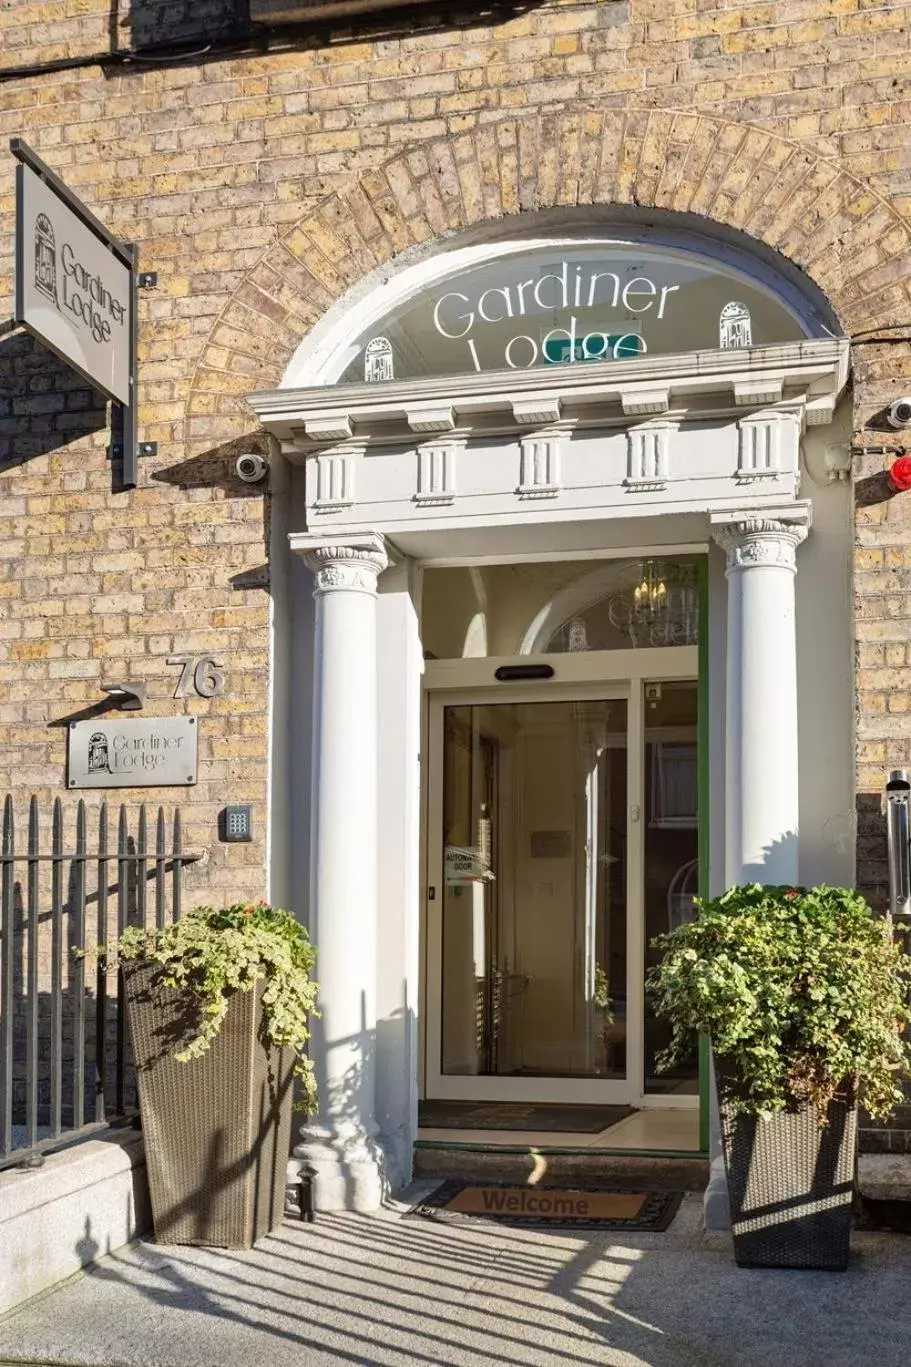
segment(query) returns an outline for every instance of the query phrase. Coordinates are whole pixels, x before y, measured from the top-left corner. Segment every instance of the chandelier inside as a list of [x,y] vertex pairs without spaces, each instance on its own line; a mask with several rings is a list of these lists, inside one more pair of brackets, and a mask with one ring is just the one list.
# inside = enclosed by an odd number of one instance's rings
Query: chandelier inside
[[[694,564],[648,559],[628,566],[622,574],[620,587],[597,605],[602,611],[605,607],[610,624],[625,635],[633,647],[652,647],[694,645],[698,640],[699,600],[697,570]],[[589,650],[586,616],[577,614],[566,626],[567,649],[572,652]]]

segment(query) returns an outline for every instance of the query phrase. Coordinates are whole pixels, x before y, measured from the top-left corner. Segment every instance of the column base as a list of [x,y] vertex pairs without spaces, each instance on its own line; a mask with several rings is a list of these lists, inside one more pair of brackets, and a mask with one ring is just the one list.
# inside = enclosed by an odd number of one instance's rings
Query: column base
[[292,1160],[298,1173],[306,1173],[312,1180],[311,1197],[314,1211],[348,1211],[369,1212],[377,1210],[397,1184],[385,1151],[375,1137],[362,1134],[344,1134],[308,1127],[302,1133],[302,1142],[294,1147]]
[[704,1196],[703,1219],[706,1231],[730,1230],[732,1225],[723,1156],[719,1155],[711,1161],[709,1180]]

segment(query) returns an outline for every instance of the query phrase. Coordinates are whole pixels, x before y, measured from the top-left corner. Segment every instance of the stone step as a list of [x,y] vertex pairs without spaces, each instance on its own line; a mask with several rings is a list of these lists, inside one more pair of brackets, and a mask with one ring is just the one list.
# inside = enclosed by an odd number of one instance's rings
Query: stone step
[[911,1201],[911,1154],[862,1154],[858,1157],[858,1190],[862,1196],[870,1200],[889,1201]]
[[550,1149],[538,1146],[528,1148],[418,1140],[414,1152],[414,1179],[436,1176],[468,1179],[522,1182],[545,1182],[592,1181],[653,1190],[702,1191],[708,1182],[709,1160],[698,1157],[619,1155],[591,1149]]
[[858,1160],[857,1197],[855,1204],[856,1224],[862,1229],[893,1232],[906,1235],[911,1234],[911,1155],[861,1153]]

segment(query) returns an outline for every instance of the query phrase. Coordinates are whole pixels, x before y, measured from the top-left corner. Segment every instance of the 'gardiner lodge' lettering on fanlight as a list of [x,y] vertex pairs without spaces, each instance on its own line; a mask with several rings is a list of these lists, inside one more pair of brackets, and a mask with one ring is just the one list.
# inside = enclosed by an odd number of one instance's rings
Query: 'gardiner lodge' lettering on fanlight
[[[435,329],[446,340],[464,340],[476,370],[483,370],[472,333],[484,324],[497,324],[543,310],[588,310],[600,306],[664,320],[669,296],[679,291],[680,285],[660,285],[648,276],[637,276],[623,283],[616,272],[589,271],[564,261],[560,270],[512,285],[487,287],[475,299],[460,291],[450,291],[438,298],[433,315]],[[623,358],[647,353],[647,342],[639,332],[609,333],[599,330],[586,330],[573,311],[564,326],[553,327],[539,342],[532,336],[518,332],[504,345],[504,362],[509,368],[527,368],[541,361],[550,362]]]

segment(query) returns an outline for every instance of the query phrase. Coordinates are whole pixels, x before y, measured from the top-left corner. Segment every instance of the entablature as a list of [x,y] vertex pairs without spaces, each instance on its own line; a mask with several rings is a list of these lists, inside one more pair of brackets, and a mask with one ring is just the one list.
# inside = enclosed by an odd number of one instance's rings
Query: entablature
[[703,418],[744,417],[751,409],[782,410],[797,414],[802,425],[821,425],[830,421],[849,374],[849,341],[845,338],[810,340],[735,351],[716,350],[594,363],[580,362],[535,368],[342,386],[263,391],[252,394],[247,401],[290,459],[301,461],[341,444],[367,446],[436,436],[546,429],[567,431],[582,426],[618,426],[665,417],[679,423]]

